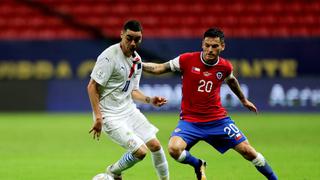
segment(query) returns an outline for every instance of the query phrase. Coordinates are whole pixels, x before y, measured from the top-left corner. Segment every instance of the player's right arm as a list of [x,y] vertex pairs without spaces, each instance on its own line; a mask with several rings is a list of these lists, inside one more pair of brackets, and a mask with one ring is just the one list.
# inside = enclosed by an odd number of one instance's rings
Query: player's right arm
[[90,76],[91,76],[91,80],[89,82],[87,89],[92,109],[95,117],[95,121],[89,133],[93,132],[93,138],[99,140],[99,139],[101,132],[103,122],[99,104],[100,100],[100,96],[99,89],[100,86],[106,86],[110,76],[111,76],[114,66],[114,65],[113,61],[103,54],[99,56]]
[[180,71],[180,56],[177,57],[171,60],[161,64],[157,63],[143,63],[143,70],[146,72],[154,74],[161,74],[169,72]]
[[87,87],[87,90],[91,105],[93,112],[95,116],[95,121],[93,125],[93,126],[89,132],[89,133],[93,132],[93,138],[99,140],[99,139],[101,132],[103,120],[102,122],[102,116],[99,105],[99,99],[100,97],[98,89],[99,84],[95,81],[96,80],[91,79]]
[[143,63],[143,70],[146,72],[154,74],[161,74],[169,72],[171,72],[170,64],[169,61],[161,64],[157,63]]

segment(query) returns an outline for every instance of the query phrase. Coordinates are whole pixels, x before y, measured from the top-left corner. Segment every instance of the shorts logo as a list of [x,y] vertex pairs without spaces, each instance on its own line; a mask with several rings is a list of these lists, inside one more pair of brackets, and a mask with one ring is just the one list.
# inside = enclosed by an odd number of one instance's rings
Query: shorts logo
[[129,139],[127,143],[127,145],[129,148],[130,149],[131,149],[135,147],[137,143],[135,140],[131,139]]
[[223,75],[222,72],[218,72],[217,71],[216,76],[219,81],[221,79]]
[[174,131],[175,133],[176,131],[176,133],[181,131],[181,129],[180,128],[176,128]]

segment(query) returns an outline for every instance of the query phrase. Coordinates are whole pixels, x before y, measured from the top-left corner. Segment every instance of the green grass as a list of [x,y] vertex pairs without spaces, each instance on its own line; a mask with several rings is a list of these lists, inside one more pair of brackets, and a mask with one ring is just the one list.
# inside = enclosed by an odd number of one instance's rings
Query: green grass
[[[125,151],[103,135],[100,141],[94,141],[88,132],[92,124],[91,114],[56,114],[34,113],[0,113],[0,180],[90,180],[94,175],[104,171],[105,167],[117,160]],[[230,114],[236,122],[238,127],[245,133],[254,147],[266,157],[281,180],[307,180],[320,179],[320,142],[319,138],[320,122],[320,114],[279,114],[263,113],[257,116],[250,114]],[[245,160],[238,154],[233,149],[222,155],[205,143],[199,143],[192,149],[191,154],[208,161],[207,174],[208,179],[225,180],[251,180],[264,179],[249,162]],[[147,114],[148,119],[160,129],[158,136],[164,147],[167,148],[167,143],[171,132],[177,124],[177,114]],[[143,179],[148,180],[157,180],[149,154],[145,160],[125,172],[124,179],[131,180]],[[193,169],[189,166],[177,163],[167,153],[172,180],[190,180],[194,179]]]

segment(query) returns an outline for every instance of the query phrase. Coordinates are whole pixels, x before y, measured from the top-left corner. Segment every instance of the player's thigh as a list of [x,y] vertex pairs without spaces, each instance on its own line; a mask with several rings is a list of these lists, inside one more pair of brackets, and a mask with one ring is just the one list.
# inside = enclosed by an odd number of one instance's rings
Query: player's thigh
[[121,146],[127,150],[131,152],[136,152],[144,143],[142,139],[138,136],[129,128],[124,124],[121,124],[123,125],[119,128],[107,131],[105,131],[106,133],[112,140],[113,141]]
[[193,123],[182,120],[180,120],[174,131],[171,134],[171,148],[174,144],[176,147],[180,147],[180,145],[184,146],[184,143],[186,143],[186,147],[183,147],[187,150],[190,150],[199,140],[203,140],[206,136],[199,128],[198,126]]
[[242,142],[246,141],[247,140],[245,136],[241,131],[230,118],[227,118],[221,121],[224,123],[221,123],[213,128],[207,130],[206,132],[209,136],[204,140],[211,145],[221,153],[225,153],[228,149],[233,148]]
[[129,117],[127,122],[132,129],[138,137],[140,137],[144,142],[145,143],[149,142],[151,140],[156,139],[156,133],[158,132],[158,128],[157,128],[147,120],[147,119],[138,109],[132,113]]

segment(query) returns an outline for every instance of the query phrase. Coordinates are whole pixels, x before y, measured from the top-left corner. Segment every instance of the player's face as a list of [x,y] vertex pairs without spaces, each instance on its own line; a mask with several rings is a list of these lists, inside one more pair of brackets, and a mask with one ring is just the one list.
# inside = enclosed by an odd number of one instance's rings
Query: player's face
[[137,32],[127,29],[129,30],[123,31],[121,33],[121,47],[123,51],[124,54],[128,57],[132,56],[135,50],[137,50],[137,49],[141,43],[142,39],[142,33],[141,31],[137,31]]
[[224,50],[224,43],[222,42],[221,41],[219,37],[205,37],[203,40],[202,44],[203,54],[203,58],[206,62],[211,63],[215,63],[220,54],[220,52]]

